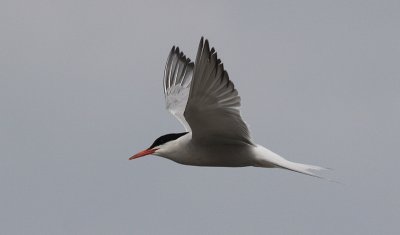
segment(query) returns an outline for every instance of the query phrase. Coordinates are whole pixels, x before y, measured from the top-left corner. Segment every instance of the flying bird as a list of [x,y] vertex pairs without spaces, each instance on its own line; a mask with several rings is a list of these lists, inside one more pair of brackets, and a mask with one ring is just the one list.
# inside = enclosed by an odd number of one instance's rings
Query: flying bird
[[166,134],[156,139],[150,147],[132,156],[129,160],[135,159],[148,155],[157,155],[185,165],[229,167],[242,167],[249,166],[269,168],[280,168],[318,177],[313,171],[325,169],[321,167],[293,162],[289,161],[264,147],[255,143],[250,136],[249,130],[240,113],[241,100],[236,90],[214,48],[210,49],[209,42],[202,37],[199,44],[195,64],[181,52],[178,47],[172,47],[165,66],[163,86],[167,109],[180,121],[186,131],[181,133]]

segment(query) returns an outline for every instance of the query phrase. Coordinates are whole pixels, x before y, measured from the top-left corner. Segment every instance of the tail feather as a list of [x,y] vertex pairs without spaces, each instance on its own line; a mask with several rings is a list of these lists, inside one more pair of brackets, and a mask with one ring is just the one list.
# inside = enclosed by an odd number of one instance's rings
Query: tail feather
[[323,168],[323,167],[305,164],[297,163],[289,161],[275,153],[269,150],[262,146],[258,145],[255,149],[256,158],[259,160],[259,166],[264,167],[275,167],[289,170],[300,173],[319,178],[324,178],[312,172],[315,171],[326,170],[329,168]]
[[311,165],[304,164],[287,161],[277,164],[273,164],[277,167],[289,170],[300,173],[315,177],[319,178],[323,178],[323,177],[316,174],[312,171],[316,171],[327,170],[327,168]]

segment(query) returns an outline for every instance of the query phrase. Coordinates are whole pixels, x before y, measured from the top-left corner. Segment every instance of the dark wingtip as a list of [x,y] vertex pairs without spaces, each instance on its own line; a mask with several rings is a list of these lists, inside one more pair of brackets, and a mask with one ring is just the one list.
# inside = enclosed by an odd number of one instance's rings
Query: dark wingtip
[[202,36],[199,43],[199,48],[203,48],[204,46],[204,37]]
[[213,46],[211,49],[211,54],[214,54],[216,52]]
[[209,43],[208,39],[206,39],[204,45],[204,47],[208,48],[209,51]]

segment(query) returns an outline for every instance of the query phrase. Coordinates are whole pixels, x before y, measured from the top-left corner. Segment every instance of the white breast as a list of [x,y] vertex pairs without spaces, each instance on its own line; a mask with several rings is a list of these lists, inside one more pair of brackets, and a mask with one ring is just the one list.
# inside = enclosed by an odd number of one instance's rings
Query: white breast
[[192,134],[188,133],[174,141],[169,142],[162,151],[157,151],[156,155],[169,159],[181,164],[200,166],[216,166],[233,167],[254,166],[254,158],[251,150],[253,146],[247,144],[227,143],[211,141],[207,141],[202,143],[194,142],[192,140]]

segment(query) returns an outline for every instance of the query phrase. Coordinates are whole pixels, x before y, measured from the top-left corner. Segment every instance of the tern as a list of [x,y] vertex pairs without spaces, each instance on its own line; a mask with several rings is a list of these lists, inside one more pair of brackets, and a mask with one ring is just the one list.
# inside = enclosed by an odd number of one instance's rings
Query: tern
[[242,167],[249,166],[269,168],[280,168],[317,177],[320,177],[312,171],[326,169],[318,166],[291,162],[262,146],[254,143],[250,136],[249,130],[240,113],[241,100],[236,90],[214,48],[210,49],[209,42],[202,37],[199,44],[195,64],[181,52],[178,47],[172,47],[165,66],[163,85],[166,103],[166,107],[183,125],[186,131],[181,133],[166,134],[156,139],[150,147],[132,156],[129,160],[136,159],[148,155],[154,155],[163,157],[184,165],[227,167]]

